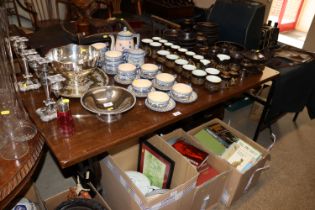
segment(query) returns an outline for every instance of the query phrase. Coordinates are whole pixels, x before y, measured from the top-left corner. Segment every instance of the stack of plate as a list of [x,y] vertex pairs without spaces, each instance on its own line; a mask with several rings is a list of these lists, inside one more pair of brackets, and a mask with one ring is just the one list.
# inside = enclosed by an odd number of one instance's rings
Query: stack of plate
[[218,41],[219,31],[218,25],[212,22],[208,21],[209,22],[197,22],[195,26],[194,27],[195,31],[200,32],[201,32],[206,35],[208,43],[208,45],[212,45],[213,44],[217,41]]

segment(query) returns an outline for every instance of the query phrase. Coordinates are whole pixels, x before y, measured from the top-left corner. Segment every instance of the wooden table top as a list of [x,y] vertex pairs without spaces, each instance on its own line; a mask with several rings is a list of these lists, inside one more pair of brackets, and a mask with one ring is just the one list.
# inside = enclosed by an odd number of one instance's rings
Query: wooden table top
[[[270,68],[266,67],[262,74],[256,75],[251,75],[247,77],[241,82],[223,91],[211,94],[202,86],[197,86],[193,85],[193,89],[198,93],[198,99],[194,103],[188,104],[183,104],[177,103],[174,110],[164,113],[160,113],[149,110],[144,103],[144,99],[137,98],[136,106],[127,112],[122,114],[122,118],[118,121],[110,124],[105,123],[96,118],[96,115],[84,109],[81,105],[79,99],[70,99],[70,105],[71,111],[73,116],[83,116],[81,117],[74,117],[75,131],[71,137],[65,137],[59,132],[56,120],[49,122],[42,122],[36,114],[35,110],[43,105],[44,95],[42,90],[31,91],[22,94],[23,101],[27,109],[38,128],[46,139],[47,144],[62,168],[71,166],[89,158],[96,156],[124,143],[151,133],[178,121],[185,118],[219,104],[225,101],[265,82],[273,79],[278,76],[278,72]],[[175,112],[180,112],[181,114],[177,116],[172,115]]]
[[17,160],[7,160],[0,158],[0,209],[4,209],[19,193],[23,188],[31,179],[35,171],[38,164],[43,153],[43,148],[45,140],[41,134],[37,132],[37,135],[30,141],[23,143],[28,145],[29,149],[27,154],[21,158]]

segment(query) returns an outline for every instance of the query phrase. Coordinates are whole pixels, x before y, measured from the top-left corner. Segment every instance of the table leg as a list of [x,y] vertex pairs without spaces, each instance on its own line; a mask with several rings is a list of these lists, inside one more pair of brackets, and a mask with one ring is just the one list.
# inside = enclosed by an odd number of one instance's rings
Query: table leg
[[83,185],[85,183],[91,182],[98,192],[102,193],[101,180],[101,175],[102,175],[100,166],[100,162],[98,158],[91,158],[87,160],[83,162],[82,162],[77,165],[78,169],[78,174]]
[[296,112],[293,118],[293,122],[296,122],[298,116],[300,112]]
[[268,94],[266,102],[262,105],[264,105],[264,108],[257,126],[256,129],[253,139],[255,141],[257,141],[257,139],[261,130],[265,125],[267,123],[266,121],[266,117],[270,109],[271,104],[274,91],[275,83],[276,83],[274,79],[272,82],[272,84],[270,90]]

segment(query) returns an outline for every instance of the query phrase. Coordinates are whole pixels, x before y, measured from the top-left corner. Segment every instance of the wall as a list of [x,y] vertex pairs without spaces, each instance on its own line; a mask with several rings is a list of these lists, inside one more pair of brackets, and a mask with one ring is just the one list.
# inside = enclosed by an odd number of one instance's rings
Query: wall
[[215,1],[216,0],[193,0],[194,3],[196,7],[204,9],[208,9]]
[[307,32],[311,24],[314,17],[315,12],[314,7],[315,9],[315,1],[313,0],[304,0],[304,3],[301,11],[299,20],[298,21],[296,26],[296,30],[302,31],[303,32]]
[[255,0],[264,4],[265,4],[265,8],[266,6],[265,11],[265,16],[264,21],[266,24],[269,14],[269,13],[273,0]]
[[315,34],[315,18],[313,18],[313,20],[311,24],[310,28],[305,41],[304,44],[303,49],[310,51],[315,53],[315,38],[314,40]]

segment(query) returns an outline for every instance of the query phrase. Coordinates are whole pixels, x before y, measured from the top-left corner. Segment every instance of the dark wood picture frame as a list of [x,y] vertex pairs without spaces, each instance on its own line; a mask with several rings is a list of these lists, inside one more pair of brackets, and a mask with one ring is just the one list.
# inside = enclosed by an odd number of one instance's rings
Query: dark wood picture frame
[[[155,182],[156,183],[161,183],[156,187],[160,187],[163,189],[169,189],[170,187],[174,169],[175,163],[174,161],[167,156],[161,151],[148,142],[149,141],[144,140],[139,143],[140,147],[139,150],[138,167],[138,171],[144,174],[149,178],[152,183],[151,184],[156,186]],[[163,172],[163,177],[158,177],[159,173],[158,174],[159,170],[162,174]],[[158,169],[156,169],[160,167],[158,166],[162,166],[162,171]],[[153,168],[155,172],[150,174],[150,169],[152,172]],[[154,173],[154,178],[153,176]]]

